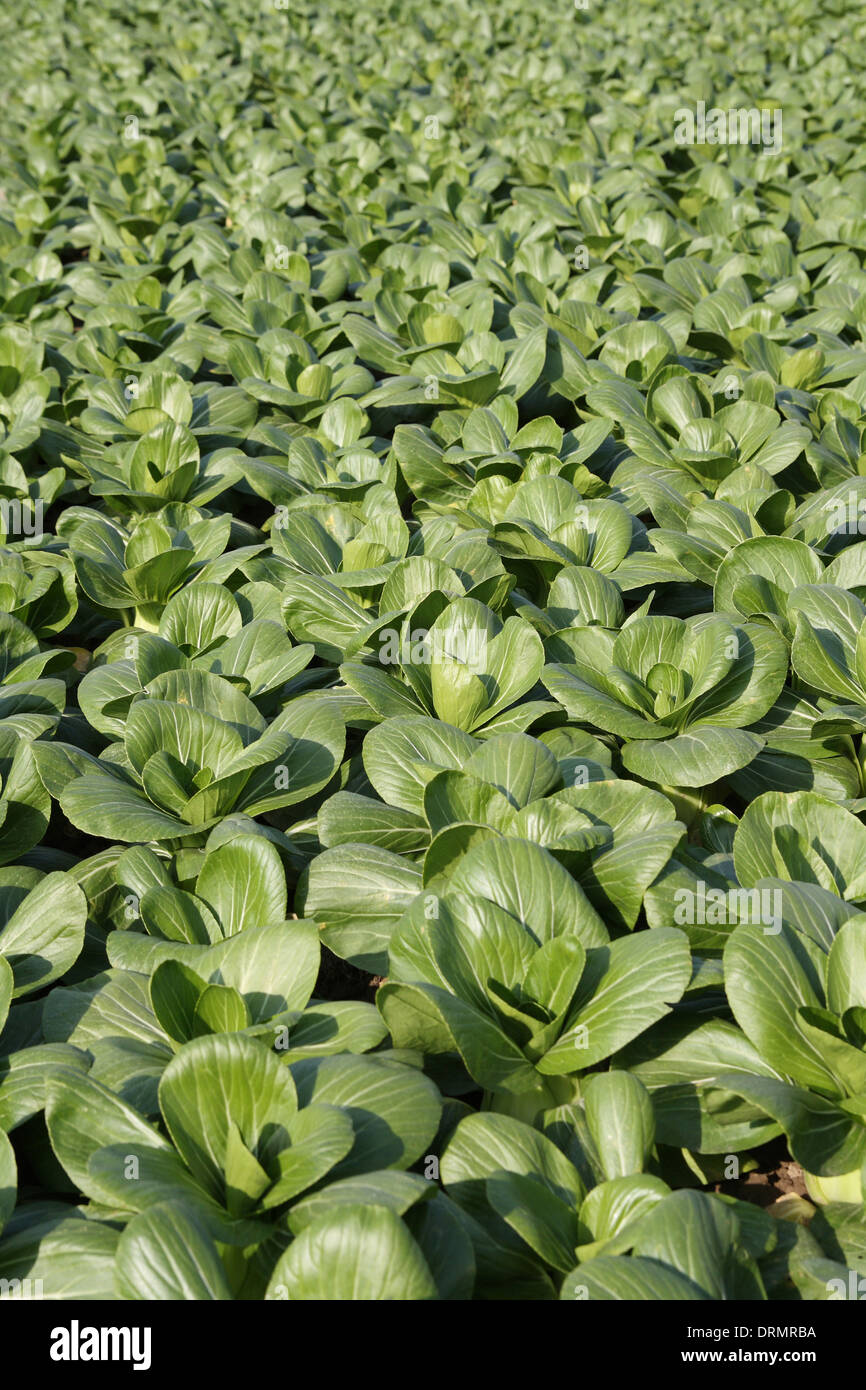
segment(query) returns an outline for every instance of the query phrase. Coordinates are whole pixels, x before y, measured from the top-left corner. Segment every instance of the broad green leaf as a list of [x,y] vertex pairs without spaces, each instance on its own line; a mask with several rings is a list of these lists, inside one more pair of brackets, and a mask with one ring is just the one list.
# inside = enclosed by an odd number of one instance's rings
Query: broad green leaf
[[552,1192],[549,1186],[532,1176],[508,1172],[494,1174],[486,1179],[486,1194],[491,1206],[545,1263],[566,1273],[572,1266],[579,1233],[577,1212]]
[[71,984],[52,990],[45,1002],[43,1010],[43,1033],[48,1043],[70,1042],[75,1046],[89,1049],[91,1043],[108,1037],[125,1038],[147,1043],[165,1043],[167,1039],[151,1008],[148,977],[142,973],[110,969],[79,983]]
[[491,840],[473,849],[460,863],[451,877],[450,889],[484,897],[502,907],[526,927],[540,944],[558,935],[573,934],[587,947],[598,945],[607,940],[607,932],[601,919],[580,888],[557,860],[541,847],[525,841],[510,838]]
[[287,905],[284,869],[276,849],[265,840],[257,837],[242,836],[208,855],[196,882],[196,894],[206,901],[216,914],[225,936],[230,937],[245,929],[267,926],[285,920]]
[[798,586],[817,584],[822,579],[823,567],[814,550],[803,542],[779,536],[764,536],[745,540],[728,552],[718,568],[713,599],[715,609],[721,612],[740,613],[747,618],[754,615],[738,600],[737,587],[750,576],[759,576],[768,581],[785,597]]
[[749,764],[764,747],[764,739],[745,730],[702,726],[664,741],[637,740],[626,744],[622,751],[623,762],[630,772],[651,782],[674,786],[703,787]]
[[794,637],[791,654],[792,665],[797,675],[810,686],[821,692],[859,703],[863,700],[864,689],[857,673],[856,652],[857,637],[866,616],[866,607],[856,596],[829,583],[801,587],[792,592],[788,604],[789,619],[794,623]]
[[762,878],[781,877],[817,884],[849,901],[856,901],[866,896],[866,828],[854,815],[825,798],[808,791],[788,793],[766,792],[747,807],[734,838],[734,861],[740,882],[749,888]]
[[498,788],[516,808],[520,808],[545,795],[560,783],[560,773],[556,758],[544,744],[527,735],[516,733],[504,733],[488,739],[469,758],[463,767],[463,771]]
[[114,841],[143,842],[175,839],[191,833],[192,827],[159,809],[133,786],[112,776],[88,772],[68,785],[59,798],[61,807],[73,825],[91,835]]
[[587,1121],[600,1157],[606,1180],[644,1172],[653,1146],[655,1127],[651,1098],[638,1079],[623,1070],[589,1076],[582,1085]]
[[350,1152],[355,1142],[355,1134],[351,1116],[333,1105],[314,1104],[306,1107],[291,1118],[287,1126],[290,1146],[281,1150],[276,1159],[278,1174],[276,1180],[263,1196],[262,1203],[265,1207],[273,1207],[288,1201],[315,1184]]
[[118,1297],[127,1300],[182,1300],[186,1301],[231,1300],[232,1293],[215,1243],[198,1213],[179,1202],[167,1201],[152,1206],[132,1219],[122,1232],[117,1247],[115,1270],[115,1285]]
[[399,717],[387,720],[369,732],[364,741],[362,753],[366,773],[379,796],[388,804],[418,814],[423,814],[424,786],[440,771],[446,769],[460,770],[479,745],[470,735],[449,725],[431,719]]
[[641,1220],[671,1191],[661,1179],[642,1173],[638,1175],[615,1177],[600,1183],[587,1194],[580,1209],[580,1221],[592,1233],[596,1247],[604,1246],[610,1256],[631,1249]]
[[9,1298],[17,1297],[16,1288],[33,1291],[30,1296],[41,1296],[52,1301],[79,1300],[92,1301],[111,1300],[116,1297],[114,1282],[115,1256],[119,1238],[118,1227],[79,1214],[66,1203],[34,1202],[21,1205],[6,1228],[0,1248],[0,1278],[8,1282]]
[[[147,1159],[152,1157],[160,1167],[164,1182],[177,1177],[183,1168],[173,1149],[142,1116],[105,1087],[88,1077],[59,1068],[47,1082],[45,1116],[52,1149],[59,1162],[78,1188],[93,1200],[114,1205],[119,1188],[127,1187],[129,1206],[134,1206],[138,1197],[139,1162],[133,1167],[127,1163],[121,1151],[140,1156],[140,1164],[146,1168]],[[102,1150],[111,1152],[110,1183],[91,1170],[91,1160]]]
[[47,1083],[57,1066],[86,1073],[90,1067],[90,1059],[86,1053],[68,1045],[46,1043],[25,1047],[0,1059],[0,1128],[8,1133],[44,1108]]
[[314,860],[299,886],[295,904],[300,914],[323,925],[322,939],[334,952],[358,965],[381,973],[386,969],[388,944],[397,921],[422,887],[421,873],[412,863],[389,851],[362,844],[349,843],[325,851]]
[[420,1249],[398,1216],[382,1206],[349,1206],[325,1215],[301,1232],[275,1266],[265,1297],[298,1301],[332,1301],[429,1300],[438,1298],[438,1289]]
[[175,960],[166,960],[156,968],[150,981],[150,1000],[156,1017],[168,1036],[178,1043],[186,1042],[196,1035],[196,1009],[198,1002],[206,987],[204,980],[188,967]]
[[790,1077],[799,1084],[831,1096],[840,1094],[840,1081],[835,1077],[831,1061],[800,1024],[799,1009],[823,1007],[826,956],[802,935],[783,924],[778,934],[759,925],[743,924],[735,929],[725,949],[725,979],[727,994],[733,1014],[762,1057],[779,1073]]
[[17,1197],[17,1168],[14,1150],[5,1130],[0,1129],[0,1234],[15,1208]]
[[349,792],[337,792],[324,803],[318,814],[318,829],[320,841],[324,847],[331,848],[347,843],[364,843],[397,853],[409,853],[425,848],[430,838],[429,830],[421,817],[397,807],[387,806],[379,800]]
[[660,1260],[646,1257],[600,1256],[589,1263],[578,1267],[564,1280],[560,1294],[561,1301],[712,1301],[713,1295],[675,1268]]
[[786,1134],[793,1157],[807,1172],[829,1177],[845,1174],[861,1168],[866,1159],[866,1128],[861,1117],[853,1115],[832,1100],[818,1094],[773,1078],[722,1073],[718,1079],[720,1086],[749,1098],[776,1121]]
[[159,1101],[165,1123],[180,1154],[203,1187],[220,1201],[227,1190],[225,1164],[231,1126],[235,1125],[244,1143],[267,1168],[270,1154],[279,1150],[279,1130],[285,1127],[298,1108],[295,1088],[288,1070],[261,1043],[237,1034],[216,1034],[198,1038],[186,1044],[169,1064],[160,1083]]
[[539,1062],[539,1071],[549,1075],[565,1074],[588,1068],[620,1048],[669,1012],[669,1006],[679,1000],[691,976],[691,959],[686,936],[676,929],[663,928],[614,941],[610,946],[594,948],[587,952],[587,964],[576,998],[558,1040]]
[[218,984],[208,984],[201,993],[195,1006],[195,1033],[217,1033],[241,1031],[251,1023],[251,1015],[243,996],[229,986]]
[[87,904],[83,892],[60,872],[44,877],[6,922],[0,933],[0,951],[12,969],[14,977],[13,998],[52,982],[65,973],[77,958],[83,946]]
[[861,1006],[866,996],[866,917],[858,917],[842,924],[837,932],[829,953],[826,988],[827,1004],[834,1013],[840,1016],[849,1008]]
[[4,958],[0,956],[0,1030],[5,1024],[9,1008],[13,995],[15,982],[12,968]]
[[341,1107],[351,1118],[355,1131],[355,1142],[351,1151],[332,1173],[332,1177],[346,1177],[384,1167],[408,1169],[426,1152],[437,1130],[441,1109],[441,1097],[432,1082],[413,1067],[383,1058],[344,1056],[300,1060],[291,1066],[301,1106],[325,1104]]
[[634,1245],[634,1254],[638,1257],[659,1260],[677,1270],[717,1299],[747,1298],[759,1299],[766,1298],[757,1268],[741,1246],[737,1218],[720,1200],[702,1192],[680,1190],[669,1195],[656,1205],[641,1223]]
[[[294,1204],[287,1218],[290,1229],[296,1235],[326,1214],[342,1208],[362,1205],[381,1206],[403,1217],[416,1205],[426,1205],[434,1191],[428,1180],[418,1174],[403,1172],[393,1169],[385,1169],[336,1180],[314,1191]],[[311,1107],[317,1111],[323,1107]]]

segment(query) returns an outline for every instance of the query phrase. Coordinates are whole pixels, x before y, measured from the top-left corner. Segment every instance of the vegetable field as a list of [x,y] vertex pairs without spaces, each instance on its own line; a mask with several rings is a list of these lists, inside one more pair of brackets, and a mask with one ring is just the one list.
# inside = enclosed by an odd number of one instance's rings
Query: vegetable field
[[0,19],[6,75],[0,142],[0,1300],[840,1300],[866,1288],[866,693],[866,17],[842,2],[708,5],[351,0],[46,0]]

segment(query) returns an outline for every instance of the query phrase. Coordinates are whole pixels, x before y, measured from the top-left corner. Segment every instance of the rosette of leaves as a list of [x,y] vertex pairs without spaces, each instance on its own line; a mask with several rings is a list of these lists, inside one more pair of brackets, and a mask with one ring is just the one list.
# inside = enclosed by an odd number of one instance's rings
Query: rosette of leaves
[[[430,593],[435,589],[473,598],[497,611],[502,609],[512,589],[514,581],[507,571],[487,531],[474,525],[468,527],[458,519],[447,515],[427,518],[411,535],[407,560],[396,567],[389,590],[383,593],[382,608],[409,606],[410,602],[420,602],[425,596],[425,585]],[[449,583],[439,579],[444,565],[450,572]],[[425,562],[433,562],[433,573],[425,573]]]
[[78,603],[73,565],[67,557],[48,550],[4,548],[0,549],[0,601],[3,611],[23,623],[38,637],[43,638],[60,632],[70,624],[76,614]]
[[[109,182],[98,167],[91,171],[90,185],[93,213],[101,242],[114,251],[137,249],[142,253],[152,238],[169,229],[181,215],[191,190],[190,182],[165,162],[165,144],[156,134],[138,130],[138,139],[129,141],[119,160],[119,172],[128,177],[124,183],[119,179]],[[108,121],[103,117],[101,136],[106,141]]]
[[309,1219],[301,1226],[306,1210],[303,1197],[292,1211],[300,1230],[283,1251],[288,1237],[282,1232],[260,1247],[248,1261],[239,1259],[237,1249],[220,1247],[194,1206],[182,1198],[166,1198],[133,1217],[118,1238],[114,1266],[106,1271],[113,1296],[124,1299],[178,1299],[200,1301],[260,1298],[278,1301],[351,1301],[467,1299],[473,1295],[475,1265],[473,1248],[459,1210],[427,1181],[387,1170],[354,1183],[331,1183],[327,1202],[310,1200]]
[[77,389],[86,403],[79,416],[82,430],[105,444],[95,458],[87,451],[81,461],[94,495],[108,497],[111,509],[124,513],[153,511],[173,501],[201,505],[219,496],[243,476],[244,455],[239,447],[256,418],[256,407],[239,388],[204,383],[194,387],[174,373],[147,369],[140,375],[116,366],[107,373],[85,378]]
[[322,804],[317,820],[319,840],[329,851],[310,867],[307,892],[326,925],[326,941],[337,954],[363,952],[364,923],[370,951],[379,949],[382,921],[375,900],[392,873],[399,878],[397,852],[424,854],[418,865],[424,887],[439,890],[480,842],[504,840],[518,859],[529,853],[525,871],[563,876],[554,859],[562,865],[606,921],[631,930],[636,924],[646,890],[668,861],[684,832],[669,798],[633,782],[614,780],[606,746],[586,737],[560,738],[560,757],[549,743],[523,734],[506,732],[475,740],[438,721],[398,717],[384,721],[366,736],[362,754],[366,777],[380,799],[352,790],[339,791]]
[[[732,549],[751,537],[761,535],[758,523],[739,505],[718,494],[713,498],[695,497],[693,490],[676,475],[662,469],[634,470],[630,483],[622,476],[619,484],[635,505],[649,505],[660,524],[647,529],[646,536],[650,548],[632,553],[619,569],[616,582],[625,590],[641,587],[645,584],[675,582],[711,587],[721,564]],[[696,607],[709,608],[709,594],[696,591]]]
[[801,541],[782,536],[764,536],[744,540],[729,551],[719,566],[716,576],[713,601],[716,611],[754,621],[762,621],[773,626],[790,642],[796,633],[798,609],[795,594],[802,588],[813,588],[826,583],[833,585],[832,576],[825,577],[824,563],[813,548]]
[[794,632],[791,650],[791,661],[795,673],[810,690],[821,697],[822,713],[814,728],[815,735],[861,734],[866,728],[866,605],[856,594],[831,582],[804,584],[793,591],[789,600],[788,609]]
[[646,526],[645,534],[639,530],[637,544],[617,568],[616,583],[623,592],[668,584],[689,585],[688,589],[662,590],[665,604],[678,603],[674,613],[707,611],[710,597],[703,586],[711,586],[719,563],[731,547],[765,531],[748,508],[767,500],[767,493],[762,491],[757,499],[745,496],[743,489],[748,483],[772,485],[771,476],[749,466],[736,470],[717,489],[714,497],[708,497],[688,475],[660,465],[650,466],[630,457],[617,465],[611,480],[617,496],[635,515],[651,514],[657,524]]
[[785,1130],[793,1156],[805,1169],[809,1191],[815,1201],[862,1201],[866,1146],[866,917],[858,910],[866,900],[866,827],[844,808],[806,791],[785,796],[768,792],[747,809],[733,839],[734,860],[741,882],[748,887],[772,886],[781,901],[780,922],[771,927],[745,922],[735,929],[725,949],[726,994],[737,1022],[772,1075],[724,1074],[717,1077],[718,1085],[752,1101]]
[[121,854],[114,871],[122,898],[121,929],[110,930],[105,941],[110,969],[53,991],[43,1006],[42,1029],[47,1043],[76,1047],[92,1058],[91,1074],[148,1114],[157,1114],[156,1085],[171,1056],[188,1040],[214,1033],[238,1033],[261,1038],[285,1062],[337,1053],[363,1053],[381,1045],[387,1029],[372,1004],[349,1000],[326,1001],[312,998],[320,963],[320,944],[314,923],[288,919],[285,873],[276,848],[261,836],[239,835],[196,856],[183,887],[175,878],[180,863],[138,846]]
[[[434,1085],[415,1068],[384,1056],[307,1059],[287,1065],[257,1039],[231,1034],[213,1034],[186,1042],[167,1066],[159,1083],[159,1108],[167,1139],[138,1110],[95,1079],[58,1067],[47,1083],[46,1121],[53,1151],[70,1178],[93,1202],[111,1207],[129,1232],[130,1257],[136,1248],[135,1233],[149,1230],[148,1216],[160,1203],[181,1201],[210,1239],[195,1239],[184,1264],[194,1263],[203,1246],[212,1254],[212,1241],[232,1248],[227,1257],[233,1296],[262,1297],[273,1273],[309,1279],[302,1256],[325,1218],[335,1222],[363,1202],[399,1215],[419,1203],[438,1202],[437,1218],[412,1224],[422,1247],[434,1254],[435,1236],[460,1225],[440,1213],[450,1205],[424,1177],[406,1171],[422,1156],[437,1132],[442,1101]],[[428,1297],[437,1297],[437,1285],[428,1270],[425,1281]],[[152,1278],[171,1278],[160,1261]],[[464,1261],[471,1267],[471,1249],[460,1241]],[[384,1217],[377,1224],[392,1232],[393,1224]],[[400,1235],[406,1250],[414,1250],[413,1242]],[[209,1084],[217,1074],[223,1079],[218,1089]],[[302,1242],[292,1258],[293,1240]],[[377,1263],[374,1279],[384,1275]]]
[[[439,412],[432,421],[435,430],[448,414],[458,419],[464,410],[491,402],[500,388],[500,372],[506,355],[502,343],[491,333],[473,342],[463,342],[464,330],[455,314],[433,312],[406,299],[409,320],[403,325],[393,323],[386,329],[357,312],[344,316],[341,327],[361,362],[387,373],[362,399],[363,408],[371,410],[380,429],[392,431],[399,421],[429,417],[434,410]],[[412,473],[411,452],[404,454],[402,449],[396,454],[402,470],[404,456],[408,461],[407,484]],[[419,253],[428,256],[438,272],[442,263],[432,250]],[[457,482],[458,487],[472,475],[464,472]],[[404,424],[403,429],[411,431],[425,427]],[[433,495],[441,498],[441,490],[434,485]]]
[[309,644],[293,646],[279,620],[280,606],[278,592],[269,585],[245,585],[234,594],[223,586],[203,580],[180,590],[166,603],[155,632],[119,628],[94,654],[94,663],[78,687],[79,704],[92,726],[110,738],[122,737],[126,720],[133,701],[141,697],[154,677],[167,671],[199,670],[215,673],[253,701],[260,712],[268,716],[280,710],[282,693],[307,666],[315,649]]
[[[553,1299],[564,1273],[573,1268],[579,1247],[591,1258],[595,1242],[600,1250],[619,1230],[649,1211],[669,1190],[664,1182],[644,1171],[653,1149],[652,1109],[643,1088],[622,1072],[591,1077],[582,1103],[553,1112],[548,1132],[539,1132],[517,1118],[495,1113],[470,1114],[461,1119],[442,1156],[440,1170],[444,1188],[462,1211],[475,1246],[478,1268],[477,1291],[484,1298],[513,1287],[520,1297]],[[617,1210],[594,1211],[613,1205]]]
[[847,735],[851,727],[826,717],[820,697],[809,698],[785,688],[779,698],[763,718],[757,721],[751,730],[766,740],[764,748],[752,763],[728,777],[728,784],[740,797],[750,799],[768,790],[788,791],[809,790],[856,808],[862,792],[862,772],[855,746]]
[[[631,930],[637,922],[645,893],[680,842],[684,829],[669,798],[631,781],[609,778],[607,769],[574,759],[562,768],[571,785],[555,787],[544,797],[534,797],[550,764],[523,736],[506,734],[492,740],[465,764],[463,773],[439,772],[424,789],[424,810],[433,836],[423,864],[424,886],[438,888],[450,882],[463,857],[484,839],[522,841],[529,847],[540,846],[569,873],[607,924]],[[521,765],[534,757],[540,776],[535,785],[525,789],[520,784]],[[495,843],[480,854],[498,855]]]
[[840,391],[838,398],[829,402],[830,408],[819,412],[820,433],[805,448],[805,460],[819,488],[830,490],[842,483],[857,483],[862,476],[859,472],[859,463],[863,453],[863,431],[858,418],[859,414],[852,396]]
[[9,319],[37,322],[43,314],[50,317],[53,309],[50,299],[57,289],[63,273],[63,266],[59,256],[49,250],[28,243],[23,239],[13,246],[9,246],[0,281],[0,300]]
[[[607,422],[592,420],[567,433],[542,408],[522,425],[513,395],[506,390],[479,404],[470,394],[476,390],[482,400],[505,359],[504,347],[493,334],[485,333],[478,345],[501,365],[491,370],[480,364],[478,378],[468,377],[461,384],[445,383],[444,390],[451,406],[427,425],[397,423],[393,433],[393,451],[406,484],[417,499],[414,510],[419,518],[438,514],[444,507],[465,509],[466,515],[489,525],[501,519],[500,514],[520,478],[562,473],[564,479],[588,489],[590,495],[605,491],[605,484],[582,465],[604,442],[611,431]],[[538,324],[534,333],[523,339],[522,352],[528,365],[530,352],[543,355],[545,335],[554,332]],[[585,366],[569,344],[564,350]],[[515,339],[515,366],[520,363]]]
[[[754,1151],[780,1135],[782,1128],[757,1099],[739,1091],[734,1079],[744,1077],[747,1085],[754,1079],[776,1078],[776,1073],[739,1026],[722,1017],[706,1015],[722,1000],[723,968],[722,961],[698,957],[686,1007],[657,1023],[615,1056],[614,1065],[625,1068],[645,1086],[652,1099],[658,1143],[680,1152],[695,1173],[704,1175],[704,1181],[722,1171],[721,1156]],[[727,928],[727,938],[738,929],[735,922]],[[724,1087],[717,1081],[724,1074]]]
[[[411,490],[422,497],[433,491],[433,498],[447,492],[449,472],[452,478],[453,502],[461,502],[466,511],[490,523],[499,522],[520,481],[555,475],[594,496],[606,493],[606,484],[585,466],[585,461],[601,451],[611,431],[607,422],[594,419],[567,432],[549,415],[538,415],[521,425],[518,411],[511,396],[501,393],[488,406],[467,408],[457,439],[453,425],[443,420],[436,431],[399,425],[394,432],[394,443],[404,476],[416,478]],[[416,513],[428,510],[423,502],[416,507]]]
[[344,725],[331,708],[301,699],[292,702],[268,724],[254,704],[224,677],[192,668],[166,671],[154,678],[130,707],[122,739],[96,758],[71,745],[54,743],[39,752],[41,776],[73,824],[90,834],[125,842],[163,841],[198,836],[235,811],[254,816],[302,802],[325,786],[339,766],[345,739]]
[[[375,384],[372,374],[344,350],[338,349],[318,357],[309,341],[285,330],[278,321],[255,340],[235,340],[229,349],[227,365],[241,389],[256,401],[273,405],[292,419],[317,425],[325,439],[340,448],[355,445],[367,433],[368,417],[356,398],[364,397]],[[247,283],[245,294],[263,300],[266,306],[277,309],[281,298],[284,302],[293,296],[284,278],[276,273],[260,273]],[[309,277],[309,267],[298,253],[292,253],[293,263]],[[267,296],[255,291],[268,291]]]
[[66,473],[63,467],[49,468],[39,472],[29,463],[26,471],[15,457],[4,454],[0,445],[0,543],[34,545],[41,539],[45,514],[66,489]]
[[[365,603],[378,596],[395,567],[406,554],[409,543],[409,532],[393,493],[381,486],[358,502],[337,502],[328,498],[305,499],[277,514],[271,529],[273,551],[285,564],[286,575],[303,574],[321,577]],[[293,589],[290,581],[287,597],[305,591]]]
[[[244,456],[238,447],[223,446],[202,454],[200,443],[192,429],[174,422],[164,421],[149,428],[132,440],[110,444],[101,451],[97,461],[85,455],[81,462],[89,477],[91,496],[108,499],[107,506],[114,514],[145,513],[154,512],[171,502],[201,506],[212,502],[236,484],[244,476]],[[215,411],[212,425],[217,427],[221,415]],[[230,411],[226,430],[235,424]],[[210,418],[202,406],[202,419]]]
[[542,1133],[510,1115],[479,1113],[461,1119],[441,1159],[441,1177],[447,1193],[461,1209],[476,1249],[479,1295],[543,1299],[765,1299],[762,1265],[776,1246],[775,1222],[741,1203],[699,1192],[672,1192],[659,1167],[654,1148],[655,1132],[651,1100],[639,1081],[625,1072],[616,1071],[589,1076],[581,1103],[553,1110]]
[[61,872],[46,874],[34,868],[8,866],[0,869],[0,1031],[4,1025],[12,1001],[41,989],[64,975],[77,959],[83,947],[87,905],[84,893]]
[[[773,476],[795,462],[813,437],[808,427],[794,420],[783,420],[776,406],[772,382],[759,372],[746,376],[742,389],[735,377],[733,399],[711,391],[703,379],[673,365],[656,374],[646,398],[646,415],[642,419],[633,392],[622,392],[618,383],[602,386],[597,395],[591,391],[587,399],[593,409],[617,408],[625,441],[631,451],[642,463],[683,471],[711,492],[734,471],[746,464]],[[714,306],[712,294],[699,301],[695,316],[710,313]],[[731,295],[729,284],[722,293]]]
[[860,474],[833,486],[804,493],[790,520],[786,533],[826,553],[840,574],[831,580],[843,587],[854,588],[862,583],[862,579],[853,577],[855,573],[862,574],[862,544],[859,540],[866,532],[866,479]]
[[791,790],[804,789],[853,801],[861,794],[861,772],[847,735],[858,731],[856,705],[827,707],[827,697],[850,701],[857,698],[852,634],[856,633],[860,611],[859,600],[840,586],[841,579],[856,576],[861,562],[853,550],[842,553],[826,566],[812,547],[790,537],[768,536],[743,540],[732,549],[718,567],[713,595],[716,608],[735,619],[770,625],[791,644],[791,661],[798,681],[796,691],[785,689],[776,703],[751,728],[767,742],[752,764],[732,776],[731,787],[747,798],[768,789]]
[[616,635],[599,627],[569,629],[549,641],[547,651],[553,659],[543,672],[542,681],[571,718],[624,739],[621,754],[626,769],[648,780],[672,786],[702,787],[749,764],[764,746],[764,739],[748,728],[765,715],[783,690],[789,655],[784,640],[763,624],[733,624],[718,616],[682,620],[674,617],[634,615]]
[[292,508],[296,503],[301,510],[319,505],[322,499],[342,501],[362,501],[369,492],[377,492],[380,485],[392,490],[397,482],[397,465],[385,451],[385,440],[373,439],[365,447],[351,446],[341,449],[311,434],[298,435],[292,432],[292,426],[270,416],[250,432],[250,441],[256,451],[244,460],[244,480],[251,490],[276,507]]
[[66,705],[66,685],[59,673],[66,673],[75,660],[75,653],[68,649],[53,646],[42,649],[33,632],[14,616],[0,613],[0,727],[28,738],[34,738],[56,727]]
[[[180,332],[166,310],[169,297],[157,278],[143,267],[141,272],[110,279],[88,277],[84,266],[84,276],[71,275],[74,296],[80,308],[82,299],[90,302],[79,330],[63,344],[64,402],[90,401],[89,392],[108,380],[121,377],[127,408],[134,397],[139,376],[144,371],[150,373],[175,369],[179,356],[158,354],[158,349],[171,345],[177,349],[182,342],[189,352],[188,335],[183,325]],[[149,172],[130,142],[120,160],[126,171]],[[76,370],[68,376],[69,364]]]
[[[343,527],[343,508],[330,504],[315,516],[290,511],[285,537],[281,526],[274,544],[280,560],[270,562],[261,577],[273,580],[275,562],[281,565],[282,608],[287,626],[298,639],[314,642],[317,654],[334,665],[362,660],[373,672],[357,674],[370,682],[370,695],[387,699],[388,679],[374,680],[376,666],[399,666],[399,652],[405,647],[406,661],[423,662],[426,631],[453,598],[468,597],[495,610],[503,607],[513,583],[482,530],[464,531],[444,518],[416,529],[410,538],[388,495],[381,515],[360,526],[352,519]],[[247,568],[254,578],[260,570],[255,559]],[[292,554],[288,562],[282,557],[284,548]],[[308,573],[297,575],[298,567],[304,566]]]
[[515,569],[521,589],[537,590],[539,580],[551,582],[564,566],[589,566],[605,574],[613,574],[632,548],[634,532],[641,527],[621,503],[605,498],[584,498],[578,490],[563,478],[546,476],[520,481],[506,491],[501,500],[491,532],[493,541],[508,566]]
[[[466,596],[449,603],[446,596],[433,594],[434,606],[424,600],[415,603],[398,627],[377,619],[378,630],[358,637],[372,647],[372,636],[379,636],[380,664],[346,663],[341,668],[342,678],[382,716],[421,711],[468,733],[483,729],[487,732],[524,729],[552,708],[548,702],[522,699],[535,687],[542,670],[544,653],[541,640],[528,622],[514,615],[503,622],[488,606]],[[381,667],[399,666],[400,677]]]
[[0,328],[0,454],[4,461],[9,455],[29,454],[30,448],[39,438],[42,417],[52,391],[59,387],[59,376],[55,368],[43,366],[45,343],[25,325],[6,321]]
[[[466,513],[482,517],[491,525],[503,522],[503,514],[522,492],[522,483],[558,476],[579,493],[582,488],[589,497],[604,496],[609,489],[603,480],[585,466],[585,460],[605,452],[610,430],[608,422],[593,419],[567,432],[549,415],[540,415],[520,425],[518,413],[509,396],[501,395],[489,406],[469,410],[462,425],[458,444],[452,444],[446,452],[456,468],[461,463],[472,470],[473,486],[464,502]],[[574,495],[561,490],[558,497],[575,502]],[[532,488],[524,503],[531,505]]]
[[797,1237],[795,1232],[780,1235],[772,1218],[746,1202],[729,1200],[703,1192],[685,1189],[670,1193],[621,1229],[621,1242],[630,1247],[630,1254],[617,1253],[617,1236],[610,1243],[611,1253],[577,1266],[563,1281],[559,1295],[562,1300],[762,1301],[784,1297],[795,1273],[790,1254]]
[[420,272],[427,271],[436,286],[431,296],[420,300],[410,293],[394,294],[378,293],[373,301],[375,320],[354,312],[343,319],[343,330],[361,359],[386,374],[362,400],[383,432],[402,422],[429,418],[432,409],[452,413],[475,402],[483,403],[495,395],[505,358],[504,345],[491,333],[474,336],[470,330],[488,317],[492,306],[482,287],[478,287],[474,303],[458,303],[446,293],[447,287],[441,261],[432,246],[411,266],[405,256],[399,269],[391,270],[392,277],[399,276],[407,292]]
[[691,976],[691,959],[685,934],[672,927],[610,941],[604,925],[581,890],[543,851],[505,839],[478,846],[464,857],[442,895],[426,892],[416,898],[390,937],[388,981],[377,991],[377,1002],[397,1046],[419,1047],[431,1054],[457,1053],[473,1081],[488,1093],[488,1105],[529,1119],[580,1094],[579,1076],[664,1016],[685,990]]
[[160,515],[141,518],[128,530],[120,524],[86,508],[71,507],[66,510],[58,523],[58,534],[67,541],[79,584],[87,599],[101,609],[120,610],[137,625],[154,631],[168,598],[227,549],[231,527],[231,516],[205,517],[191,509],[165,508]]
[[51,809],[51,798],[39,774],[32,740],[55,725],[58,715],[44,713],[44,701],[40,700],[43,712],[10,715],[0,727],[0,864],[7,864],[18,859],[40,844],[48,827]]

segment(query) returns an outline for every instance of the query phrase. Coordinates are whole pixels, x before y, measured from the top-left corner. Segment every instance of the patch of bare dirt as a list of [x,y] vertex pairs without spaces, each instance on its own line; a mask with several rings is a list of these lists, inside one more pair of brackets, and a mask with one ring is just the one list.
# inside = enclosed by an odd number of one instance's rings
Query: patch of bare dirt
[[351,965],[323,947],[319,973],[313,993],[316,998],[332,1000],[351,999],[373,1003],[377,989],[384,981],[385,977],[370,974]]
[[740,1200],[751,1202],[763,1208],[769,1208],[780,1199],[788,1196],[807,1197],[803,1173],[799,1165],[788,1158],[784,1158],[765,1168],[750,1172],[737,1179],[730,1179],[713,1185],[713,1191],[732,1196]]

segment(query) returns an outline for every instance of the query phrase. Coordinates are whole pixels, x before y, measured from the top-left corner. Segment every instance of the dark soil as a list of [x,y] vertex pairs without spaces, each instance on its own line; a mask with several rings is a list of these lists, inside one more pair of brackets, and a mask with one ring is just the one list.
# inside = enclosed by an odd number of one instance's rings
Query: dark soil
[[362,971],[336,956],[323,946],[320,967],[313,996],[320,999],[335,1000],[351,999],[374,1003],[376,991],[385,978]]
[[738,1178],[712,1184],[712,1191],[724,1194],[768,1208],[781,1198],[791,1195],[807,1197],[802,1168],[787,1156],[783,1146],[774,1145],[767,1148],[763,1166]]

